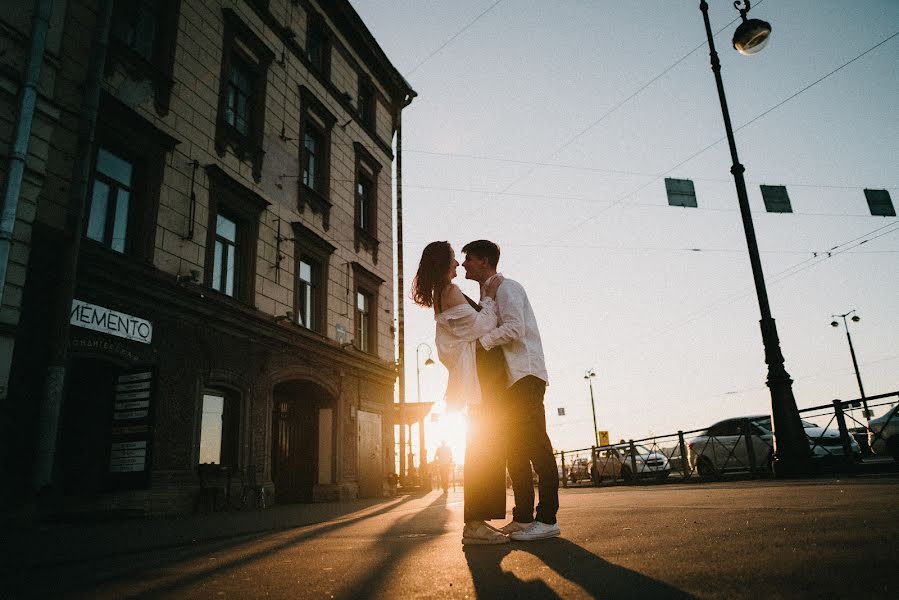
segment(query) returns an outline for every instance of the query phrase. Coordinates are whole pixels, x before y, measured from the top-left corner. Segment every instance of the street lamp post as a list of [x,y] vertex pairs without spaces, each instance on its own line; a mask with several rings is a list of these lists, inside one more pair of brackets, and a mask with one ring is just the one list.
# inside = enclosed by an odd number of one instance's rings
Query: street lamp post
[[[423,347],[427,350],[427,357],[424,362],[424,366],[431,366],[435,364],[431,356],[432,350],[429,344],[422,342],[416,348],[416,363],[417,385],[417,400],[420,405],[422,401],[421,393],[420,370],[421,362],[419,353]],[[427,462],[425,448],[424,417],[422,414],[419,424],[419,444],[420,448],[419,467],[419,471],[421,478],[421,483],[424,484],[425,471]],[[411,439],[411,423],[410,425],[410,441]],[[409,468],[413,467],[410,463]]]
[[[849,345],[851,357],[860,393],[860,397],[863,405],[863,413],[866,420],[870,419],[865,393],[859,371],[856,357],[846,317],[856,312],[854,309],[846,313],[837,315],[831,315],[835,318],[842,318],[846,332],[847,338]],[[860,321],[860,317],[856,314],[851,317],[851,320],[856,323]],[[830,323],[834,327],[838,327],[839,323],[835,320]]]
[[588,382],[590,392],[590,396],[593,419],[593,428],[595,439],[595,446],[600,446],[599,442],[597,426],[595,406],[592,380],[596,375],[595,370],[591,369],[586,372],[584,377]]
[[[792,389],[792,381],[785,368],[775,323],[771,313],[743,175],[745,168],[739,161],[722,79],[720,62],[714,44],[706,0],[701,0],[700,7],[703,16],[710,52],[711,67],[714,74],[726,132],[733,164],[731,170],[734,178],[761,316],[760,325],[768,372],[767,384],[770,390],[773,422],[775,437],[775,457],[773,468],[776,477],[791,477],[809,472],[811,465],[809,445],[799,415]],[[733,45],[741,54],[752,54],[760,50],[766,43],[771,30],[770,25],[757,19],[746,19],[751,4],[747,0],[739,1],[733,3],[740,13],[743,21],[734,34]],[[740,9],[740,4],[745,4],[745,8]]]

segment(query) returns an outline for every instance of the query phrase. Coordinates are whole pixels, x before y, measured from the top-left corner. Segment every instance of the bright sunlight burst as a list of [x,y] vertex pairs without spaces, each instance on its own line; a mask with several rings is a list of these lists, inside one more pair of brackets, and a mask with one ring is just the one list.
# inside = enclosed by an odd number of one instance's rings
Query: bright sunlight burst
[[431,455],[428,460],[433,459],[434,451],[444,440],[452,451],[454,464],[464,464],[464,456],[467,426],[467,416],[457,411],[444,411],[439,414],[439,419],[435,422],[428,422],[428,448]]

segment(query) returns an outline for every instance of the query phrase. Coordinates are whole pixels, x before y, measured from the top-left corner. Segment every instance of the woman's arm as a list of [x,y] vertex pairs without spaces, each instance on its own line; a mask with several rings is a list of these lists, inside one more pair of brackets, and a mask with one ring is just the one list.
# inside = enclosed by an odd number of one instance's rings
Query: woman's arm
[[444,311],[445,321],[451,332],[456,338],[468,342],[474,341],[495,328],[498,324],[496,306],[492,299],[486,298],[481,301],[482,310],[479,312],[470,306],[462,295],[463,303],[457,304],[452,308]]

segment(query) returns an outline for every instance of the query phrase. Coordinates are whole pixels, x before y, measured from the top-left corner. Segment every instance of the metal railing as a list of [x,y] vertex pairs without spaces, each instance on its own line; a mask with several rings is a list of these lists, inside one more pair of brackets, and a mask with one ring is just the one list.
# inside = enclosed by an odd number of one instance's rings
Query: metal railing
[[[753,477],[770,477],[772,462],[775,456],[774,436],[762,426],[765,422],[744,418],[722,422],[720,429],[706,428],[638,439],[622,440],[618,443],[556,452],[557,471],[561,485],[599,485],[610,482],[639,483],[715,479],[729,473],[743,473]],[[860,405],[860,400],[835,400],[831,403],[800,410],[815,465],[824,470],[853,472],[866,462],[883,462],[884,458],[897,457],[899,437],[889,441],[883,432],[899,423],[899,410],[895,410],[899,397],[899,391],[865,398],[870,410],[883,408],[884,421],[869,431],[867,420],[859,420],[851,409]]]

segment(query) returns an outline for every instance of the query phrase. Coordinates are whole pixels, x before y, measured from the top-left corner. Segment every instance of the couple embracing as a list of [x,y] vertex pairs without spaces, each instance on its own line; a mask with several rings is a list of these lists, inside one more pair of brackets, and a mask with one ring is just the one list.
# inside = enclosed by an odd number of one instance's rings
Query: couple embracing
[[[477,240],[463,246],[465,277],[479,283],[481,292],[478,303],[464,295],[452,281],[459,265],[451,245],[444,241],[432,242],[425,247],[412,287],[412,298],[418,305],[435,309],[437,354],[449,373],[446,401],[450,409],[467,410],[469,418],[464,471],[464,525],[462,542],[467,545],[494,544],[550,538],[561,534],[556,519],[558,507],[558,476],[551,445],[546,430],[543,400],[548,378],[536,319],[523,287],[496,272],[501,249],[489,240]],[[493,527],[488,521],[505,517],[505,479],[506,467],[511,478],[515,501],[512,520],[500,528]],[[535,513],[531,464],[538,477],[539,502]]]

